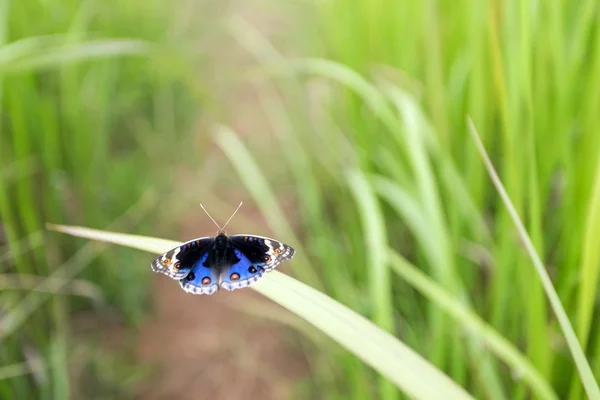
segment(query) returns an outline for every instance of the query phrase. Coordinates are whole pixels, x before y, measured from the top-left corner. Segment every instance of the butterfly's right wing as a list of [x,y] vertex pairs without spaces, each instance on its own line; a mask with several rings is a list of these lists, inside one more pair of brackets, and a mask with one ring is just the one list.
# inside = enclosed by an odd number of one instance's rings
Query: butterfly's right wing
[[168,251],[155,259],[151,265],[153,271],[164,274],[173,279],[181,280],[187,276],[192,270],[199,260],[203,258],[209,251],[214,241],[214,237],[203,237],[186,242]]
[[286,260],[292,259],[296,251],[290,246],[271,238],[253,235],[240,234],[231,236],[229,238],[233,245],[243,253],[252,264],[256,264],[261,263],[262,268],[266,271],[270,271]]

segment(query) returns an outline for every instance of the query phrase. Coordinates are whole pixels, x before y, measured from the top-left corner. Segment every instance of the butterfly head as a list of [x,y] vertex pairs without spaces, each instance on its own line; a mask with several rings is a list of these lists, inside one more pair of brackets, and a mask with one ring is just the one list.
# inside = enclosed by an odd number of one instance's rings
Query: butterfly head
[[228,238],[226,234],[223,230],[220,230],[215,238],[215,248],[219,250],[224,250],[227,246]]

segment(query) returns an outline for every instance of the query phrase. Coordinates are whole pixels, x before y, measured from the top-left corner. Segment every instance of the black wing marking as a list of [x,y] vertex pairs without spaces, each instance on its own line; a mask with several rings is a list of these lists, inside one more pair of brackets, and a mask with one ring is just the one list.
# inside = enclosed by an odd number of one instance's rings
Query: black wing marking
[[180,280],[187,276],[197,260],[201,258],[211,247],[214,241],[214,237],[202,237],[186,242],[168,251],[154,260],[151,265],[153,271],[164,274],[173,279]]
[[274,269],[278,265],[285,261],[293,258],[295,251],[292,247],[271,238],[259,236],[242,234],[228,237],[234,246],[240,250],[252,263],[264,263],[263,268],[267,271]]

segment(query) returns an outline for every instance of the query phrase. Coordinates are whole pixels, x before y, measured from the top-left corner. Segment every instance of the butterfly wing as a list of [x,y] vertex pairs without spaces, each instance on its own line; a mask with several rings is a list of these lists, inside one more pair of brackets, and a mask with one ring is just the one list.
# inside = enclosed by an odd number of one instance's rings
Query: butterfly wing
[[154,260],[151,267],[154,272],[162,273],[174,279],[178,279],[183,290],[189,293],[198,294],[213,294],[221,287],[227,290],[233,290],[246,287],[259,280],[268,271],[273,269],[282,262],[292,258],[295,252],[293,248],[271,238],[249,235],[236,235],[228,238],[231,246],[224,256],[218,256],[214,248],[215,238],[208,237],[191,240],[165,253]]
[[265,271],[269,271],[273,269],[282,262],[293,258],[295,251],[292,247],[270,238],[260,236],[248,235],[234,235],[229,238],[235,248],[239,249],[248,259],[253,264],[264,262],[262,266]]
[[231,266],[222,269],[220,286],[227,290],[233,290],[246,287],[254,283],[263,277],[266,272],[273,269],[280,263],[293,257],[294,253],[294,249],[273,239],[250,235],[236,235],[228,238],[233,246],[235,258]]
[[215,293],[219,288],[219,276],[218,269],[212,268],[207,264],[210,250],[203,253],[202,257],[196,261],[189,272],[184,278],[180,280],[180,284],[183,290],[186,292],[194,294],[205,294],[209,295]]
[[210,237],[203,237],[186,242],[172,249],[155,259],[151,265],[153,271],[159,273],[165,274],[171,278],[179,280],[185,278],[190,272],[198,260],[202,258],[204,254],[208,252],[215,238]]
[[234,261],[231,265],[226,267],[221,270],[220,287],[230,291],[246,287],[260,279],[265,273],[264,262],[251,262],[239,249],[233,249],[235,257],[238,261]]

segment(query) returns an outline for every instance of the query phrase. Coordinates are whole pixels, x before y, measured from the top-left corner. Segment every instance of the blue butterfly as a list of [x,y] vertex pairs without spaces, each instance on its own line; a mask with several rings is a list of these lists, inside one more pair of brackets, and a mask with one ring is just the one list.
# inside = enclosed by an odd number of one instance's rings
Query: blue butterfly
[[270,238],[243,234],[239,235],[227,236],[224,229],[235,213],[234,213],[221,229],[220,226],[216,237],[202,237],[184,243],[168,251],[154,260],[151,265],[153,272],[161,273],[179,281],[182,288],[185,292],[196,294],[212,294],[223,288],[230,291],[247,287],[262,278],[265,273],[273,269],[282,262],[293,258],[295,251],[292,247]]

